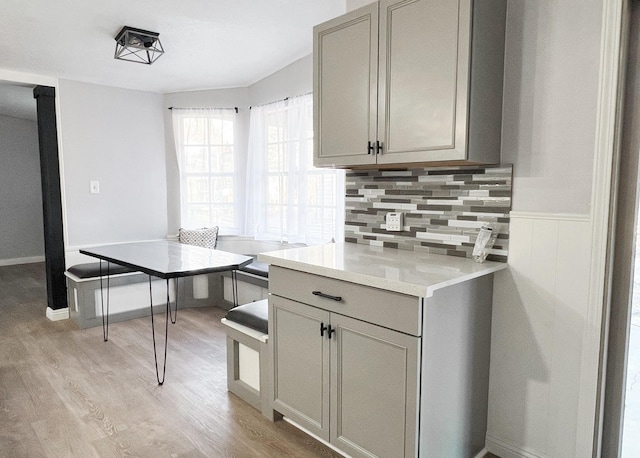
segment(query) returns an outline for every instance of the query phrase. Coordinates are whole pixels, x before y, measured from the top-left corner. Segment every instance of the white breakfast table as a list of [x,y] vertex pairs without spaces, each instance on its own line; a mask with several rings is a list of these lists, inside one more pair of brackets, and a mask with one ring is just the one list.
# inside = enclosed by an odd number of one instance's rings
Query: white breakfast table
[[[231,271],[234,280],[236,270],[252,262],[252,257],[206,248],[169,241],[149,241],[99,246],[90,248],[81,249],[80,253],[100,259],[101,302],[103,317],[103,333],[104,341],[108,341],[109,287],[110,263],[118,264],[149,275],[149,285],[152,329],[156,377],[159,385],[163,384],[165,380],[169,321],[175,323],[177,318],[178,298],[177,288],[175,295],[175,315],[172,315],[169,293],[169,279],[176,279],[176,287],[178,278],[218,272]],[[166,280],[167,293],[164,360],[161,380],[158,368],[151,282],[151,276]],[[106,315],[103,288],[103,279],[106,275],[107,284],[106,291],[107,298],[106,305]],[[234,306],[236,301],[236,287],[234,281]],[[102,269],[102,261],[106,261],[106,267],[104,273]]]

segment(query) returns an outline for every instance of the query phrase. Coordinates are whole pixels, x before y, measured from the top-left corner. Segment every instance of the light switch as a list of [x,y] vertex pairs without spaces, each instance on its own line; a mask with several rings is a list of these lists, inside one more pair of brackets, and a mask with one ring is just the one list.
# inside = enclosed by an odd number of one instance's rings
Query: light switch
[[99,181],[90,181],[90,193],[95,194],[99,194],[100,192],[99,185]]

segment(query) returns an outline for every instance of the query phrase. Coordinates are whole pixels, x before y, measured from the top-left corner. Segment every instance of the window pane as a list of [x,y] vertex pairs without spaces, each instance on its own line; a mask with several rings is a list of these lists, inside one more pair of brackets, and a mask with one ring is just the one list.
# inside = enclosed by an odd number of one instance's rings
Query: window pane
[[186,177],[187,191],[187,204],[198,203],[205,203],[209,202],[209,177]]
[[184,135],[184,145],[202,145],[206,144],[206,118],[202,117],[194,117],[190,118],[185,118],[183,123]]
[[283,219],[284,221],[284,207],[277,205],[268,205],[266,214],[267,218],[266,225],[267,223],[267,232],[275,234],[280,235]]
[[232,205],[217,205],[211,207],[211,225],[217,225],[223,227],[234,227],[235,225],[234,210]]
[[281,177],[277,176],[269,176],[268,179],[268,191],[267,202],[270,204],[279,204],[283,203],[282,193],[281,186]]
[[209,226],[210,222],[210,209],[209,205],[188,205],[188,219],[190,223],[195,227],[204,227]]
[[227,145],[234,145],[234,125],[233,121],[229,119],[224,119],[222,126],[222,144]]
[[211,148],[211,170],[218,172],[233,172],[235,167],[234,166],[234,159],[233,148],[228,146],[217,146]]
[[218,176],[216,177],[211,177],[212,192],[211,203],[233,203],[234,199],[233,178],[230,176]]
[[185,154],[184,157],[184,162],[185,172],[189,173],[192,172],[207,172],[209,168],[207,157],[206,148],[199,146],[186,146],[184,149]]

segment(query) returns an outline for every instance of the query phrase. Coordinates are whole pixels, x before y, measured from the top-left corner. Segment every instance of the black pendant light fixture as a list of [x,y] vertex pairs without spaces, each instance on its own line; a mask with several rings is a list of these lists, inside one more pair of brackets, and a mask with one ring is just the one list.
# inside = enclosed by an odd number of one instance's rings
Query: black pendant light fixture
[[159,39],[159,33],[148,31],[127,26],[124,26],[115,37],[116,42],[115,59],[130,61],[149,65],[156,61],[164,52],[162,45]]

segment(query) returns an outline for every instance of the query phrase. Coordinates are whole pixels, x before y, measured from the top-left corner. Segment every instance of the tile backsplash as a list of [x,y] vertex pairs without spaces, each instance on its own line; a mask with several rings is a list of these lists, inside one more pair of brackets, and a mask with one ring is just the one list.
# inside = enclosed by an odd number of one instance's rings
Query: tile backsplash
[[[380,170],[359,170],[347,171],[346,177],[345,224],[345,242],[357,243],[465,257],[470,257],[478,233],[483,223],[494,223],[498,229],[498,237],[487,259],[503,262],[507,260],[509,236],[509,214],[511,207],[512,166],[475,167],[431,168]],[[404,212],[403,230],[399,232],[386,232],[385,216],[389,212]]]

